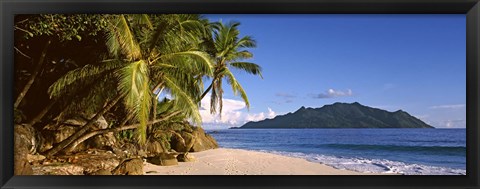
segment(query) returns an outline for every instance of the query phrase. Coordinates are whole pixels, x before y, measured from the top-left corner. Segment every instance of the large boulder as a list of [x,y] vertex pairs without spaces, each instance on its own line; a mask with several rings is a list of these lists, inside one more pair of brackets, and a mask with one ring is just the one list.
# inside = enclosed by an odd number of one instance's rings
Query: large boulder
[[166,150],[162,143],[165,142],[155,138],[149,138],[149,139],[146,143],[146,152],[148,157],[152,157],[160,154],[166,152]]
[[193,134],[195,139],[193,143],[193,146],[191,147],[190,152],[198,152],[210,149],[213,149],[218,148],[218,145],[216,141],[213,137],[208,134],[206,134],[204,130],[200,127],[195,127],[193,130]]
[[42,138],[40,133],[36,131],[33,127],[27,124],[18,124],[14,126],[15,137],[18,137],[19,142],[22,142],[22,145],[27,148],[29,154],[35,154],[41,143]]
[[171,143],[170,144],[172,149],[173,149],[178,152],[187,152],[188,150],[187,142],[189,142],[193,144],[193,136],[192,134],[187,132],[183,132],[180,134],[175,132],[171,139]]
[[148,162],[156,165],[165,166],[178,165],[178,161],[175,156],[176,155],[172,154],[163,153],[159,155],[154,157],[148,158],[147,159]]
[[113,170],[112,173],[114,175],[143,175],[143,160],[140,158],[134,158],[132,159],[128,159],[124,161]]
[[91,138],[86,141],[88,147],[92,148],[101,149],[112,149],[114,148],[116,143],[116,139],[113,133],[105,133],[107,134],[97,135]]
[[32,175],[33,173],[32,165],[29,163],[28,156],[34,153],[36,148],[35,147],[35,142],[36,144],[35,137],[36,133],[34,128],[28,125],[15,125],[14,130],[14,175]]
[[192,155],[188,153],[182,153],[184,154],[180,154],[177,156],[177,160],[180,162],[191,162],[195,161],[195,157]]
[[[42,146],[39,151],[44,152],[52,148],[54,145],[59,143],[66,139],[75,133],[83,127],[93,116],[78,116],[61,121],[60,124],[51,124],[44,127],[42,132],[44,137],[43,141]],[[93,137],[85,142],[80,143],[82,144],[77,145],[73,152],[83,151],[91,147],[100,149],[104,149],[106,147],[112,147],[115,143],[115,136],[111,133]],[[96,129],[104,129],[108,128],[108,123],[104,117],[100,115],[100,117],[94,124],[96,127]]]

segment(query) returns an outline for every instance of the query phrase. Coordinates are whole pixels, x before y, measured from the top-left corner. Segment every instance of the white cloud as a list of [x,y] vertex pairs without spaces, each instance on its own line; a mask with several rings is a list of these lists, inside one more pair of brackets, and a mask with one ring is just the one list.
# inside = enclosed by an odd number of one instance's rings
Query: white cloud
[[330,89],[329,88],[326,92],[315,95],[314,94],[314,98],[321,98],[319,99],[328,98],[340,97],[347,96],[352,96],[353,94],[352,90],[350,89],[348,89],[345,91]]
[[432,106],[429,108],[434,109],[457,109],[464,108],[467,106],[464,104],[455,104],[453,105],[446,105]]
[[240,126],[249,121],[258,121],[263,120],[267,118],[272,118],[276,116],[276,113],[269,107],[267,112],[253,113],[246,112],[246,104],[242,101],[231,99],[223,99],[223,108],[221,116],[218,115],[218,113],[214,115],[210,114],[210,98],[204,98],[201,102],[201,106],[199,111],[202,118],[203,125],[207,126],[216,125],[218,129],[218,125],[225,126],[226,128],[234,126]]
[[268,108],[268,118],[272,118],[276,116],[276,113],[270,108]]

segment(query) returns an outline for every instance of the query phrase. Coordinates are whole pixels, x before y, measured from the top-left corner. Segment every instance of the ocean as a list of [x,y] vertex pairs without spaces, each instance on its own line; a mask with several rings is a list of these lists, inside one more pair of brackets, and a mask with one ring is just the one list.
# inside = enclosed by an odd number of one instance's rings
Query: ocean
[[211,134],[217,141],[220,147],[242,149],[266,152],[301,158],[314,162],[325,164],[336,168],[369,173],[396,173],[408,175],[466,175],[466,129],[229,129],[227,130],[208,130],[207,133]]

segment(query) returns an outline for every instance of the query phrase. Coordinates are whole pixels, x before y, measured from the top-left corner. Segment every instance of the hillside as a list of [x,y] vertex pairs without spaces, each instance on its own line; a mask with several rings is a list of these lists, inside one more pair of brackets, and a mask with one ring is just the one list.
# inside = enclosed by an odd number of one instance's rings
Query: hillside
[[270,128],[435,128],[401,110],[390,112],[381,109],[364,106],[357,102],[349,104],[350,103],[338,103],[338,102],[331,105],[326,105],[320,108],[308,108],[302,107],[293,113],[289,113],[284,115],[280,115],[274,118],[256,122],[249,122],[237,129]]

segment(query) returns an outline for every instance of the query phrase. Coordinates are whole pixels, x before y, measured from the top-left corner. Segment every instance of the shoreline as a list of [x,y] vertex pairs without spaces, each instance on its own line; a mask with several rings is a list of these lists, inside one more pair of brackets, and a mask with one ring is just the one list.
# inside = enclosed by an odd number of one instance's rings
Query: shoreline
[[[218,148],[200,152],[190,153],[196,160],[192,162],[179,162],[178,165],[170,166],[159,166],[146,162],[144,164],[144,169],[145,175],[380,175],[372,173],[364,173],[347,170],[338,169],[330,166],[319,163],[311,162],[304,159],[263,152],[245,150],[241,149],[222,148]],[[393,175],[391,174],[380,174],[383,175]]]

